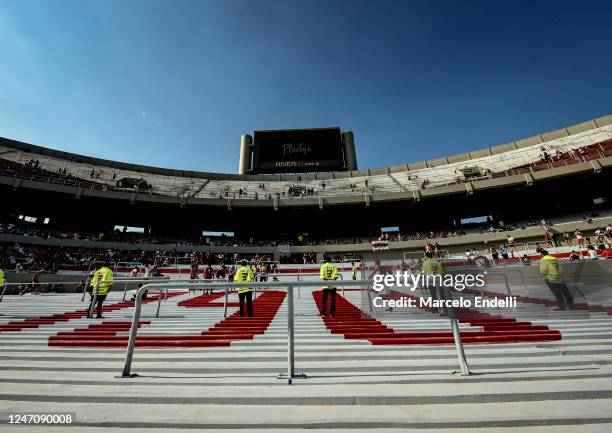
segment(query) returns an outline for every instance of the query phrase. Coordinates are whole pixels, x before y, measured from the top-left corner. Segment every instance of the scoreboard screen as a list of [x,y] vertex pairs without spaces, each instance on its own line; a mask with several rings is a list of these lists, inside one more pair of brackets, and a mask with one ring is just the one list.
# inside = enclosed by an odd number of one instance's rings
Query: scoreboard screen
[[266,173],[289,173],[331,171],[340,171],[344,169],[344,162],[340,128],[324,128],[320,129],[288,130],[255,131],[253,143],[253,163],[251,173],[255,174]]

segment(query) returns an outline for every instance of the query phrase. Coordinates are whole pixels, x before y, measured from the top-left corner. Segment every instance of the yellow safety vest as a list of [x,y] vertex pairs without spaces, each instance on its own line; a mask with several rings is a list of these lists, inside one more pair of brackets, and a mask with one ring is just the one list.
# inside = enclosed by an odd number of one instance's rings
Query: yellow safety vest
[[93,286],[92,296],[96,294],[96,289],[98,295],[106,295],[112,286],[113,277],[113,273],[110,268],[106,267],[102,267],[96,271],[92,280],[91,283]]
[[[333,263],[327,262],[321,266],[320,271],[320,278],[325,281],[336,280],[338,277],[338,269]],[[323,286],[323,289],[332,289],[336,287],[330,286]]]
[[352,266],[352,277],[355,278],[356,278],[357,274],[357,268],[358,270],[357,266],[353,265],[355,266]]
[[[254,282],[254,274],[251,268],[247,266],[241,266],[236,272],[234,278],[234,282]],[[238,293],[245,293],[253,290],[252,289],[243,287],[244,288],[238,288]]]
[[544,274],[546,280],[554,282],[564,282],[563,275],[560,265],[559,261],[555,257],[550,255],[546,255],[540,259],[540,272]]
[[421,273],[428,275],[444,275],[445,270],[441,263],[437,260],[432,258],[428,258],[423,262]]
[[4,286],[5,282],[4,276],[4,272],[3,269],[0,268],[0,288]]

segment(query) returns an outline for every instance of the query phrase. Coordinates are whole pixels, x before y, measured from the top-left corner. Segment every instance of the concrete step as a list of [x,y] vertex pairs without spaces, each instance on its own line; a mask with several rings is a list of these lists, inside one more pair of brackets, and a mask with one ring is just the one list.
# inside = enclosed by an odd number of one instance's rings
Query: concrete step
[[[139,333],[141,340],[168,341],[187,335],[203,339],[203,332],[213,339],[261,332],[246,340],[234,339],[228,347],[136,349],[132,370],[141,376],[118,380],[125,352],[120,348],[49,347],[49,337],[59,336],[94,341],[109,337],[125,342],[133,308],[128,307],[108,313],[105,321],[88,320],[78,317],[52,323],[39,323],[39,327],[0,333],[0,412],[28,410],[77,413],[77,425],[45,427],[45,431],[164,432],[195,430],[308,431],[336,429],[340,431],[446,431],[454,433],[471,430],[514,432],[604,432],[612,426],[612,317],[600,312],[554,312],[544,305],[528,306],[512,311],[485,310],[487,320],[474,319],[461,325],[462,333],[482,332],[485,326],[494,326],[496,332],[539,332],[551,329],[560,331],[560,341],[465,345],[465,349],[473,376],[452,375],[458,367],[454,345],[372,345],[366,338],[344,338],[375,330],[356,319],[345,320],[341,327],[331,324],[335,334],[318,315],[313,294],[304,290],[296,301],[296,370],[307,374],[307,379],[294,379],[292,385],[276,376],[287,369],[287,301],[260,326],[260,320],[236,322],[237,326],[214,326],[223,320],[219,307],[186,308],[176,305],[199,295],[181,295],[162,303],[162,318],[154,319],[156,303],[146,304]],[[84,308],[77,295],[19,298],[0,306],[0,324],[35,317],[52,316]],[[367,322],[386,335],[414,333],[449,333],[449,319],[420,311],[407,314],[385,313]],[[361,307],[358,292],[345,292],[355,308]],[[43,431],[29,426],[28,431]],[[122,302],[115,298],[106,302]]]

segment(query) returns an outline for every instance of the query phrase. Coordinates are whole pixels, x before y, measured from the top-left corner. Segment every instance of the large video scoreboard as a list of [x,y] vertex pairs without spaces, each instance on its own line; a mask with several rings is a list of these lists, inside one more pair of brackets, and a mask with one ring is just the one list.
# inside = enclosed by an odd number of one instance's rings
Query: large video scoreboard
[[253,161],[251,173],[255,174],[270,173],[291,173],[329,171],[341,171],[345,168],[343,147],[340,128],[323,128],[319,129],[281,130],[255,131],[253,141]]

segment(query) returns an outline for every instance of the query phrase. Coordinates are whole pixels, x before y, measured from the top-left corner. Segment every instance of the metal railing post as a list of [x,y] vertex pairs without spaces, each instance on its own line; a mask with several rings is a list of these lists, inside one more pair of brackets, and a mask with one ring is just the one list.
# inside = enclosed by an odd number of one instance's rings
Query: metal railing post
[[224,305],[224,317],[227,317],[228,303],[229,288],[225,288]]
[[[158,296],[158,300],[156,312],[156,318],[159,318],[159,314],[161,305],[161,301],[163,296],[164,289],[160,287]],[[166,290],[167,292],[167,287]]]
[[522,271],[520,270],[515,270],[521,275],[521,279],[522,279],[525,292],[526,295],[529,295],[528,287],[526,279]]
[[8,283],[5,279],[5,282],[0,293],[0,301],[1,303],[4,296],[6,290],[8,286]]
[[137,375],[131,373],[131,366],[139,324],[140,314],[141,316],[142,297],[145,290],[148,290],[148,284],[144,284],[136,293],[135,298],[135,305],[129,337],[123,371],[121,377],[133,377]]
[[125,301],[126,297],[126,294],[128,286],[128,282],[126,280],[124,288],[123,293],[122,301]]
[[[471,373],[468,366],[464,350],[461,336],[455,310],[451,303],[448,309],[450,323],[455,344],[460,368],[460,375],[465,376],[470,375]],[[447,299],[450,299],[452,302],[452,292],[444,287],[443,289],[448,294]]]
[[372,318],[373,314],[373,303],[371,295],[371,289],[369,285],[366,287],[368,302],[370,315]]
[[289,286],[287,289],[288,315],[288,369],[287,374],[289,378],[293,378],[295,374],[294,363],[294,313],[293,290],[293,286]]
[[91,280],[88,274],[83,292],[82,299],[81,297],[81,302],[83,302],[85,298],[85,294],[87,293],[87,290],[89,286]]
[[510,286],[508,277],[507,275],[502,273],[503,279],[504,277],[504,281],[506,288],[506,289],[508,296],[512,297],[512,294]]
[[99,284],[97,281],[94,286],[92,288],[92,295],[91,302],[90,306],[88,310],[88,318],[92,318],[93,317],[93,313],[98,296]]

